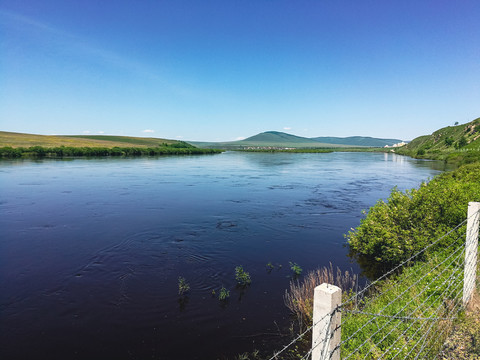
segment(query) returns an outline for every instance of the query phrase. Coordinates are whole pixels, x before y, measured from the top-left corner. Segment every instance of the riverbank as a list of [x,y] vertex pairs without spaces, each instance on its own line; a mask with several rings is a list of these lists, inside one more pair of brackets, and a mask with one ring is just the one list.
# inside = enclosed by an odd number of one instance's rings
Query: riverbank
[[14,148],[12,147],[6,147],[0,148],[0,159],[37,158],[53,158],[76,157],[128,157],[149,156],[172,155],[196,155],[217,154],[222,152],[222,150],[208,149],[199,149],[187,144],[184,146],[176,144],[164,144],[163,146],[153,147],[114,147],[110,148],[106,147],[67,147],[63,146],[57,147],[47,147],[37,146],[25,148],[21,147]]

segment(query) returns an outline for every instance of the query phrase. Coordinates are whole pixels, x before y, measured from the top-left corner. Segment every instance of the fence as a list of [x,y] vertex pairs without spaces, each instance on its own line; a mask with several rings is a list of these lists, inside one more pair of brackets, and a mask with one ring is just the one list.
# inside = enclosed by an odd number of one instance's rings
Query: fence
[[[466,307],[475,288],[480,210],[480,203],[469,203],[467,219],[450,231],[342,303],[342,290],[334,285],[323,284],[315,288],[314,300],[313,325],[307,329],[281,350],[273,355],[270,360],[284,359],[288,349],[297,342],[304,339],[308,333],[312,332],[312,346],[301,359],[323,360],[330,359],[422,359],[436,357],[451,329],[453,322],[460,311]],[[441,253],[429,257],[424,261],[419,261],[430,247],[444,243],[448,243]],[[402,275],[396,276],[401,269]],[[466,224],[466,241],[464,229]]]

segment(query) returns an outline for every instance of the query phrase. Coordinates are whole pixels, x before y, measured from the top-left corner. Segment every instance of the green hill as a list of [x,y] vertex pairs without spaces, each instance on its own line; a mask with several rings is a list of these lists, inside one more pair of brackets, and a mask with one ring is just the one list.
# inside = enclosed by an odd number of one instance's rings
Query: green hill
[[436,159],[459,163],[468,163],[480,160],[480,117],[468,123],[442,128],[429,135],[419,136],[413,140],[407,145],[400,149],[396,150],[397,153],[412,156],[417,158]]
[[272,131],[268,131],[253,136],[243,140],[228,142],[188,142],[194,145],[203,148],[213,148],[235,150],[253,148],[306,148],[337,147],[339,145],[326,144],[320,143],[314,140],[289,134],[281,132]]
[[316,137],[311,139],[322,143],[342,145],[358,146],[367,147],[383,147],[387,145],[390,146],[403,142],[399,139],[386,139],[369,137],[355,136],[350,137]]
[[268,131],[250,137],[242,141],[244,142],[261,143],[280,143],[303,144],[310,144],[317,141],[310,139],[285,133],[281,132],[273,131]]
[[196,146],[207,148],[235,149],[256,148],[265,148],[269,147],[278,148],[333,148],[364,147],[383,147],[386,145],[392,145],[401,142],[401,140],[395,139],[380,139],[364,137],[359,137],[337,138],[333,137],[307,138],[276,131],[268,131],[250,137],[244,140],[229,142],[189,142]]
[[183,142],[158,138],[148,138],[121,136],[95,135],[79,135],[71,136],[49,135],[42,135],[19,133],[0,131],[0,147],[28,147],[35,146],[52,147],[59,146],[82,147],[105,147],[109,148],[114,147],[152,147],[159,146],[163,144],[180,144]]

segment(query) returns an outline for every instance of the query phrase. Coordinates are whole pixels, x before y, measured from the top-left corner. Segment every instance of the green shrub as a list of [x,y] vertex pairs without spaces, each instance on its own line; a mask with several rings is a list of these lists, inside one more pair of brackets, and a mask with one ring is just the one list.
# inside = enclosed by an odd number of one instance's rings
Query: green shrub
[[[386,264],[396,264],[406,259],[453,228],[464,220],[466,216],[468,201],[480,201],[480,162],[475,164],[465,165],[455,171],[441,174],[428,183],[422,183],[419,189],[413,189],[402,192],[394,188],[386,202],[381,200],[369,210],[367,216],[361,220],[360,226],[348,233],[347,237],[352,254],[366,257],[368,260]],[[446,238],[437,247],[447,246],[453,240]],[[430,250],[435,252],[435,247]]]

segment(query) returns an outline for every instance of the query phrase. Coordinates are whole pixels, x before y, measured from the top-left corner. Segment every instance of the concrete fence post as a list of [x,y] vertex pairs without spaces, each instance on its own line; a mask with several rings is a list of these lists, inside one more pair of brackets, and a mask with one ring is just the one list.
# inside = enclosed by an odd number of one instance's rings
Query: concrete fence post
[[476,274],[478,241],[479,231],[480,209],[480,202],[471,202],[468,204],[467,225],[466,235],[465,254],[464,283],[463,290],[463,305],[467,306],[475,287]]
[[340,344],[341,338],[340,327],[341,319],[341,315],[340,311],[335,311],[341,303],[342,293],[339,287],[325,283],[315,287],[314,294],[313,319],[312,344],[312,360],[324,360],[329,359],[336,360],[340,360],[340,349],[336,347]]

